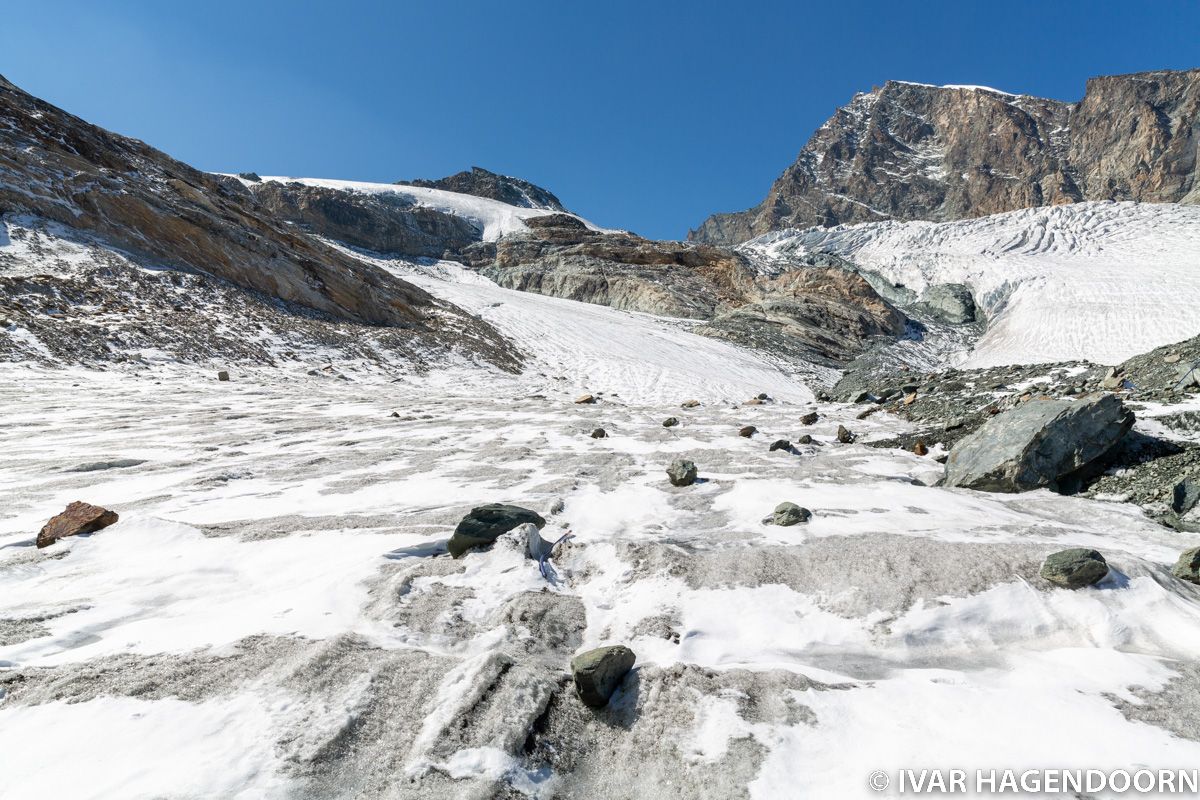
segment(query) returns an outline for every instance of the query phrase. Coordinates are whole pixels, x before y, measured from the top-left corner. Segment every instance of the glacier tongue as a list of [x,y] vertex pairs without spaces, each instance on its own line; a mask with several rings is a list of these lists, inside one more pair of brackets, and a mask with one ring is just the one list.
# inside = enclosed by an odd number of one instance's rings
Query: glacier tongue
[[1114,365],[1132,356],[1200,333],[1200,205],[1091,202],[1024,210],[956,222],[885,222],[767,234],[741,246],[746,253],[776,268],[811,253],[833,253],[918,292],[938,283],[969,284],[988,317],[988,328],[963,366],[972,367],[1081,360]]

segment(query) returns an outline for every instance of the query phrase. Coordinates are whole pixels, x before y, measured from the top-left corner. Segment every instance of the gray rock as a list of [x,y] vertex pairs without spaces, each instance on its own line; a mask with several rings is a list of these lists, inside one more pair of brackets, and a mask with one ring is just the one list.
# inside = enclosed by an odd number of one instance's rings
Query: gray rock
[[774,452],[780,450],[787,451],[791,451],[792,445],[790,441],[785,439],[778,439],[769,446],[769,452]]
[[994,416],[954,446],[947,461],[944,484],[988,491],[1016,492],[1045,487],[1061,491],[1073,491],[1081,480],[1100,468],[1104,461],[1133,425],[1134,417],[1115,396],[1106,394],[1062,399],[1032,399]]
[[1183,552],[1172,569],[1172,574],[1179,579],[1195,584],[1200,584],[1200,547],[1195,547]]
[[577,694],[585,705],[595,708],[605,707],[612,695],[636,662],[636,657],[633,651],[622,645],[613,645],[588,651],[574,657],[571,662],[571,670]]
[[516,506],[503,504],[489,504],[472,509],[458,525],[447,546],[450,553],[454,558],[458,558],[473,548],[489,546],[500,536],[524,523],[531,523],[540,529],[547,523],[540,515],[531,510]]
[[855,435],[842,425],[839,425],[836,437],[838,442],[846,444],[851,443],[856,439]]
[[811,519],[812,513],[807,509],[790,502],[783,502],[776,506],[772,515],[763,521],[780,526],[790,526],[806,522]]
[[225,382],[229,381],[230,379],[229,373],[226,371],[219,371],[217,374],[218,381]]
[[811,435],[807,434],[802,434],[797,440],[797,444],[805,445],[809,445],[813,444],[813,439]]
[[608,435],[605,429],[601,428],[596,428],[590,434],[591,438],[596,439],[606,438]]
[[1200,477],[1189,476],[1175,485],[1172,492],[1172,510],[1180,516],[1188,514],[1200,503]]
[[102,471],[112,469],[120,469],[134,467],[146,463],[144,459],[127,459],[115,459],[106,461],[90,462],[80,464],[65,471],[68,472],[85,472]]
[[818,413],[814,411],[804,414],[800,419],[800,424],[807,426],[815,424],[819,419]]
[[1071,548],[1054,553],[1047,557],[1042,566],[1040,574],[1045,579],[1059,586],[1071,589],[1078,589],[1096,583],[1108,574],[1108,566],[1103,556],[1096,550],[1085,548]]
[[674,417],[670,417],[663,421],[662,426],[668,428],[673,427],[679,425],[679,420]]
[[681,408],[688,409],[697,407],[701,405],[699,401],[692,399],[685,402],[681,404]]
[[965,324],[975,322],[977,318],[977,310],[971,290],[967,285],[954,283],[955,284],[942,284],[933,286],[922,296],[919,307],[941,322],[949,324]]
[[666,471],[672,485],[679,487],[692,485],[698,477],[698,471],[696,466],[692,461],[684,459],[677,459],[672,462]]

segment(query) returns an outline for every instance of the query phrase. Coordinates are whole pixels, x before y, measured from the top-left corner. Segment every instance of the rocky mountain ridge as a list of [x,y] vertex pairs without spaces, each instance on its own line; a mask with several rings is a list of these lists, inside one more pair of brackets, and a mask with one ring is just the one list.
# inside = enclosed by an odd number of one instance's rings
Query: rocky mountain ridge
[[1024,208],[1092,200],[1200,203],[1200,183],[1197,179],[1200,132],[1200,69],[1180,72],[1160,71],[1089,79],[1083,99],[1076,103],[1009,94],[984,87],[934,86],[897,81],[858,95],[816,130],[793,164],[775,181],[762,203],[747,211],[713,215],[688,235],[692,241],[733,245],[774,230],[886,220],[950,220],[976,217]]
[[416,186],[450,191],[492,199],[519,207],[540,209],[568,213],[559,199],[550,191],[523,179],[495,173],[474,165],[469,171],[464,171],[436,180],[420,179],[397,181],[397,185]]

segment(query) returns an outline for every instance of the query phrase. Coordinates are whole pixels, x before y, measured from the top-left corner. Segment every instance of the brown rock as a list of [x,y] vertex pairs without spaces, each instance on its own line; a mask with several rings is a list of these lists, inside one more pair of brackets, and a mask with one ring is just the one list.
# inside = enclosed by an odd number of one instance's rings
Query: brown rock
[[913,446],[912,451],[914,454],[922,457],[928,455],[928,449],[923,440],[918,440]]
[[842,425],[839,425],[837,432],[837,441],[841,443],[852,443],[855,439],[855,435]]
[[597,402],[595,397],[590,394],[585,394],[573,401],[577,404],[593,404]]
[[746,438],[750,438],[757,433],[757,428],[751,425],[740,428],[738,432],[739,436]]
[[681,408],[688,409],[697,407],[701,405],[699,401],[692,399],[685,402],[681,404]]
[[43,548],[64,537],[90,533],[100,530],[117,522],[119,518],[116,512],[82,502],[71,502],[63,512],[49,520],[39,533],[36,542],[37,548]]
[[815,424],[819,420],[819,416],[816,411],[807,413],[800,418],[800,423],[807,426]]

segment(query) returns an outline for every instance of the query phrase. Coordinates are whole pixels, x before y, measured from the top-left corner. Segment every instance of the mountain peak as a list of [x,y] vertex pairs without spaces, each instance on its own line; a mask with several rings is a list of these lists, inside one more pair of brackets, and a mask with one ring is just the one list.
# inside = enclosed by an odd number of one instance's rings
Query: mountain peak
[[895,219],[940,221],[967,218],[1037,206],[1093,200],[1135,200],[1149,202],[1200,202],[1200,185],[1197,181],[1197,144],[1189,131],[1200,110],[1200,70],[1141,73],[1088,80],[1084,98],[1077,104],[1022,95],[982,86],[925,84],[894,80],[854,97],[815,132],[792,165],[775,181],[763,203],[747,211],[714,215],[689,234],[689,239],[716,244],[733,244],[773,230]]
[[437,180],[417,179],[409,181],[397,181],[397,185],[407,185],[451,191],[497,200],[515,206],[569,213],[556,196],[549,191],[537,185],[519,178],[499,174],[474,165],[469,171],[464,171]]

